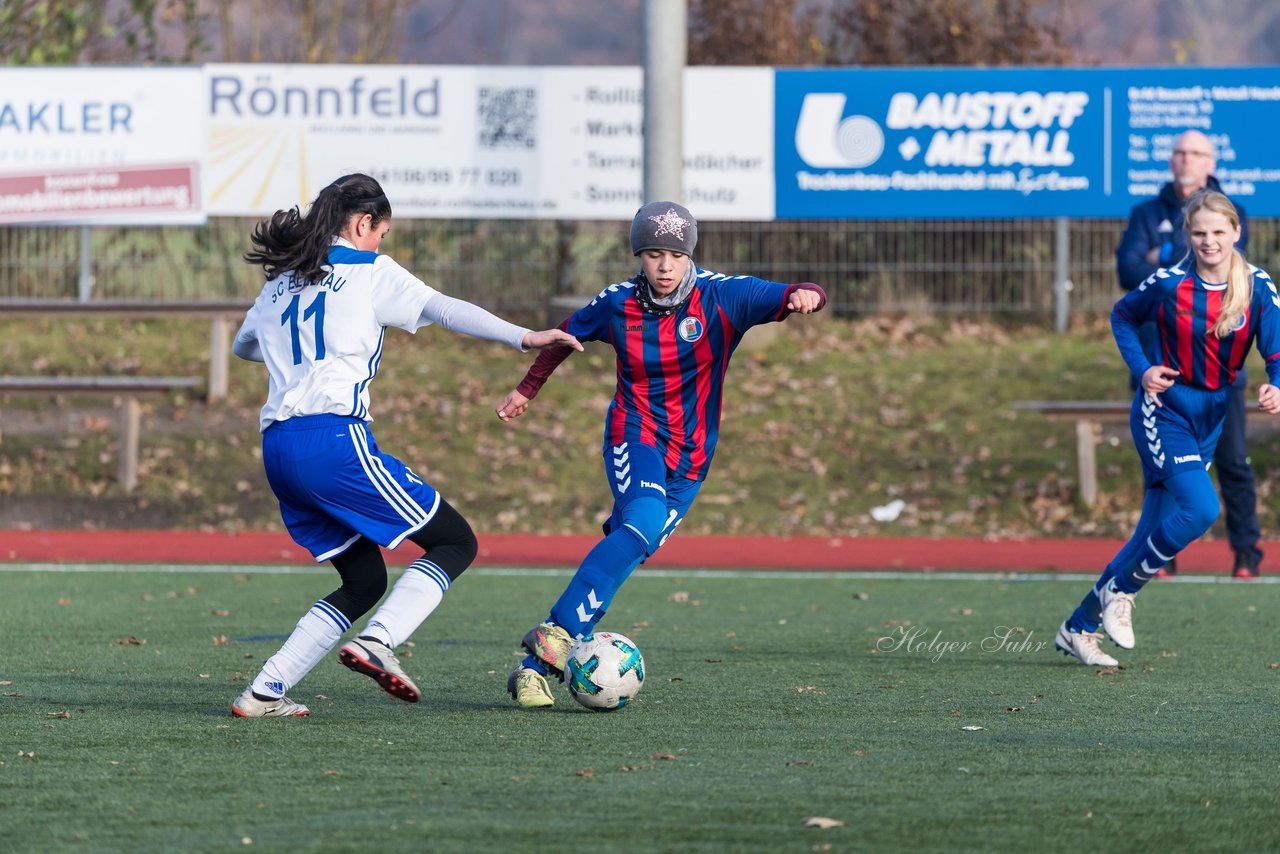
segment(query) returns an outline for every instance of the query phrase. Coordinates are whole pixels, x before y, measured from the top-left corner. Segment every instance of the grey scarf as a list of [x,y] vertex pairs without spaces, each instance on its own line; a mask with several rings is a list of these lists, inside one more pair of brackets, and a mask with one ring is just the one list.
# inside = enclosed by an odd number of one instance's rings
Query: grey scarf
[[691,295],[696,277],[696,267],[690,257],[686,272],[679,285],[669,294],[663,297],[655,296],[647,279],[642,271],[635,279],[636,285],[635,296],[644,311],[660,317],[670,315],[686,302]]

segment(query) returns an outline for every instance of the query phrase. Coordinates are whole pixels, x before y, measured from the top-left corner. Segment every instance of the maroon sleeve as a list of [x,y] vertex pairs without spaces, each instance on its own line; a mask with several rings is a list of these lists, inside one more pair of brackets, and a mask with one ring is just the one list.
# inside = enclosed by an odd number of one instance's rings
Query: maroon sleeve
[[791,296],[796,290],[808,290],[816,292],[820,296],[820,301],[816,311],[820,311],[826,306],[826,295],[824,289],[819,285],[812,283],[805,282],[795,284],[788,286],[783,299],[783,309],[778,320],[784,319],[788,316],[793,313],[785,307]]
[[[543,348],[529,369],[525,376],[516,388],[517,392],[530,400],[534,399],[542,387],[559,365],[575,351],[567,345]],[[565,318],[557,328],[567,332],[568,328],[569,318]]]

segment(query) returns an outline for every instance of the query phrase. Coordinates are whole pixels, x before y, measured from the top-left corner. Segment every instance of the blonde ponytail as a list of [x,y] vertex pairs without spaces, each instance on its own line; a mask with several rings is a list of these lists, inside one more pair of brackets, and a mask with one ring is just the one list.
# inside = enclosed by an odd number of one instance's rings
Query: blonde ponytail
[[1246,262],[1238,250],[1233,249],[1230,265],[1227,285],[1218,319],[1211,331],[1219,339],[1225,337],[1237,328],[1250,303],[1252,296],[1252,278]]

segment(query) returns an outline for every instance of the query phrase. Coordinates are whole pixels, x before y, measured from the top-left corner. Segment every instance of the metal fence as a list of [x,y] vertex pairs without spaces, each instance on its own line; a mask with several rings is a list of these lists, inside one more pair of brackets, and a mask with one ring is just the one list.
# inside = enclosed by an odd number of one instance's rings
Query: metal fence
[[[1057,286],[1063,272],[1071,284],[1067,296],[1070,313],[1108,312],[1118,295],[1113,253],[1124,224],[1117,220],[1071,220],[1060,225],[1053,220],[938,220],[901,221],[701,222],[697,262],[705,268],[727,273],[748,273],[779,281],[815,281],[826,287],[833,311],[846,314],[891,313],[1009,314],[1050,321],[1055,315]],[[142,228],[0,227],[0,301],[19,299],[194,300],[252,300],[261,285],[260,273],[241,261],[255,219],[217,219],[202,227]],[[396,220],[382,249],[427,282],[451,294],[512,315],[542,313],[556,296],[589,295],[634,273],[636,266],[627,248],[627,224],[614,221]],[[1250,260],[1274,270],[1280,253],[1280,220],[1251,221]]]

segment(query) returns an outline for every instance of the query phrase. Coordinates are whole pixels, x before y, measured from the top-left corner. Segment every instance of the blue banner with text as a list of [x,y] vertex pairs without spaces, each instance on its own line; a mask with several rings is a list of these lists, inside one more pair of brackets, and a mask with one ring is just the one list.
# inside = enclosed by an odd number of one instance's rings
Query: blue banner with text
[[1028,69],[902,69],[778,70],[775,85],[776,212],[779,219],[875,218],[1122,217],[1170,180],[1168,164],[1176,136],[1188,129],[1202,130],[1217,147],[1216,175],[1229,195],[1255,216],[1280,216],[1280,148],[1274,143],[1280,124],[1280,67],[1245,68]]

